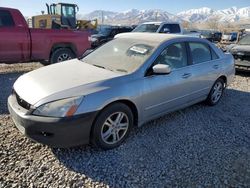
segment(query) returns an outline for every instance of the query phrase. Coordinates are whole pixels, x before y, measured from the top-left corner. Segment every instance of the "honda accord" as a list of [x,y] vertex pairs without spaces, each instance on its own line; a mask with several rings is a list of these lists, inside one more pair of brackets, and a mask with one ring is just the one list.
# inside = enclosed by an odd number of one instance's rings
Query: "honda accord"
[[133,126],[140,126],[149,121],[165,114],[194,104],[203,101],[212,106],[219,102],[227,85],[232,81],[235,72],[233,55],[224,53],[207,40],[180,35],[145,33],[127,33],[117,35],[115,39],[97,49],[82,59],[75,59],[41,68],[20,76],[14,84],[12,93],[8,99],[8,107],[13,120],[19,130],[28,137],[35,141],[54,147],[68,147],[85,144],[91,144],[103,149],[111,149],[120,145],[127,137]]

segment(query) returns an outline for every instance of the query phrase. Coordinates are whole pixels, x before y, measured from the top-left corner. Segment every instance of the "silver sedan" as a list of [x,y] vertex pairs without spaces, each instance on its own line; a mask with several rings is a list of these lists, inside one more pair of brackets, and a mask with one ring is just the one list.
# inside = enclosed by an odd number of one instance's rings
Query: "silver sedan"
[[232,80],[235,72],[233,57],[229,54],[225,54],[208,41],[203,39],[174,35],[139,33],[118,34],[115,39],[92,52],[81,60],[75,59],[41,68],[23,75],[15,82],[12,93],[7,100],[10,113],[18,129],[28,137],[38,142],[55,147],[68,147],[90,143],[103,149],[110,149],[118,146],[125,140],[133,126],[141,126],[146,122],[173,111],[204,101],[209,105],[216,105],[220,100],[225,88]]

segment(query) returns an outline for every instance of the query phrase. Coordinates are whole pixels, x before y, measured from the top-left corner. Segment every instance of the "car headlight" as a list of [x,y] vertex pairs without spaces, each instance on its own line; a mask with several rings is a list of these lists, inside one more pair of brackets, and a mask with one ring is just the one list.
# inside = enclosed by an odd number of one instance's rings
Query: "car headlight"
[[82,95],[81,97],[76,97],[59,100],[48,103],[40,106],[36,109],[34,110],[33,115],[43,116],[52,117],[69,117],[74,115],[77,110],[83,99]]
[[99,40],[98,39],[93,37],[91,37],[90,40],[91,42],[95,42]]

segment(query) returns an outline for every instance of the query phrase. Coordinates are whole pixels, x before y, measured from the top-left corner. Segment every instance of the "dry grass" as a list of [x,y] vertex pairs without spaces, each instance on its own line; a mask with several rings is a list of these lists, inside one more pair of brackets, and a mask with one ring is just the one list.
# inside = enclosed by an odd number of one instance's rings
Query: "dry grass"
[[39,68],[43,66],[41,63],[35,62],[37,63],[31,62],[33,63],[23,63],[7,64],[0,64],[0,74],[7,73],[11,73],[24,72],[28,72],[35,69]]

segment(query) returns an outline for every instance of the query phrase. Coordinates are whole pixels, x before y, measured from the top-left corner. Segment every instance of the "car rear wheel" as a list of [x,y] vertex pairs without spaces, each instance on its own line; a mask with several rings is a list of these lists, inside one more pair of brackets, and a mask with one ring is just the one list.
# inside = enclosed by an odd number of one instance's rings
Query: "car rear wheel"
[[69,49],[67,48],[60,48],[56,50],[52,53],[51,58],[51,63],[56,63],[61,62],[72,59],[76,58],[75,54]]
[[217,79],[212,88],[206,101],[208,105],[213,106],[217,104],[220,100],[223,94],[225,87],[225,83],[223,79],[219,78],[220,79]]
[[128,135],[133,124],[133,115],[129,107],[126,105],[122,103],[116,103],[109,106],[102,111],[97,118],[94,124],[94,126],[92,132],[92,144],[93,144],[98,147],[105,150],[114,148],[119,146],[125,140]]

